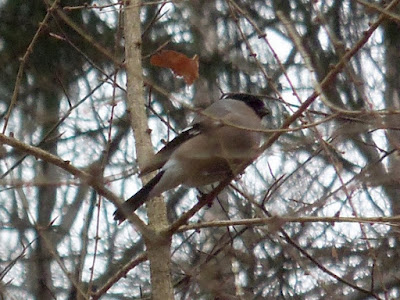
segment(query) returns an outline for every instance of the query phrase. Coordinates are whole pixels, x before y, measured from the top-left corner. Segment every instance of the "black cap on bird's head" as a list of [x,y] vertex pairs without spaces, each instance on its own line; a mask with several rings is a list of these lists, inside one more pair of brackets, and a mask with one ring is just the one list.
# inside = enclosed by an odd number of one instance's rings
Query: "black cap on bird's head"
[[227,93],[223,95],[222,99],[230,99],[237,100],[245,102],[248,106],[252,108],[257,115],[261,118],[262,118],[270,113],[269,109],[265,107],[265,105],[263,101],[258,97],[250,94],[240,93]]

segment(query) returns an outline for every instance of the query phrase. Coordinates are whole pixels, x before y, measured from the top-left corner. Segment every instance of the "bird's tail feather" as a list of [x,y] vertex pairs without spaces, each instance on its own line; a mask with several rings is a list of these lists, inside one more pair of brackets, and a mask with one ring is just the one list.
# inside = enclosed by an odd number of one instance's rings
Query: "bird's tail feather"
[[161,178],[165,171],[161,171],[154,177],[135,194],[123,203],[122,208],[118,208],[114,213],[114,220],[118,221],[120,225],[126,218],[142,205],[149,199],[149,194],[157,183],[159,182]]

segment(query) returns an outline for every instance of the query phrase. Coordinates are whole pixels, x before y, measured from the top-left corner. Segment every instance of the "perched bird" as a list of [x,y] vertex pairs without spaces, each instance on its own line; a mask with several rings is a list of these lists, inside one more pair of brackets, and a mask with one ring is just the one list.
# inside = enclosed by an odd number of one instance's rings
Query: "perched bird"
[[145,164],[141,171],[141,176],[160,169],[159,173],[146,184],[135,194],[123,203],[122,209],[117,209],[114,213],[114,219],[121,223],[132,213],[149,199],[158,196],[163,192],[182,184],[192,187],[198,187],[220,181],[232,175],[237,175],[237,168],[256,154],[261,142],[262,133],[256,130],[262,129],[261,119],[270,112],[259,98],[248,94],[232,93],[215,102],[197,115],[189,128],[184,131],[168,143]]

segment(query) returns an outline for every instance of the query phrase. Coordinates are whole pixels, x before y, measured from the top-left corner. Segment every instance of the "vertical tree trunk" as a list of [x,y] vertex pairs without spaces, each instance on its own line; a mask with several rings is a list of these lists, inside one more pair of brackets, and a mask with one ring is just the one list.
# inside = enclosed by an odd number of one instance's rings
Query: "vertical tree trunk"
[[[389,22],[388,20],[384,27],[386,51],[385,56],[386,77],[387,82],[386,83],[385,96],[386,106],[391,109],[400,109],[400,91],[399,87],[400,81],[400,69],[399,47],[400,47],[399,26],[396,22]],[[400,159],[398,155],[391,155],[389,158],[389,175],[393,181],[386,185],[385,189],[392,202],[393,215],[397,215],[400,214],[400,202],[398,198],[400,191],[399,186],[397,182],[399,179],[398,171],[400,167]],[[398,130],[392,130],[388,129],[388,136],[389,142],[393,148],[398,148],[400,144],[400,135]],[[387,122],[387,127],[392,128],[398,128],[400,124],[398,115],[391,115],[386,118]]]
[[[124,28],[127,80],[127,105],[130,113],[131,121],[131,125],[134,131],[136,148],[139,165],[152,150],[145,111],[145,104],[143,96],[143,86],[141,54],[140,6],[142,1],[135,0],[133,1],[125,1],[125,24]],[[152,290],[152,300],[164,300],[173,299],[173,292],[171,280],[171,262],[170,255],[171,237],[161,237],[161,232],[168,224],[165,204],[161,198],[156,198],[149,203],[148,208],[149,226],[153,232],[153,237],[145,237],[150,266]]]
[[[37,242],[35,250],[34,263],[34,271],[36,275],[35,279],[34,288],[35,299],[54,299],[54,295],[52,278],[51,265],[53,258],[43,238],[42,234],[50,236],[46,233],[51,231],[50,225],[51,221],[51,217],[56,201],[57,191],[57,187],[50,183],[55,182],[57,175],[57,167],[43,160],[41,164],[40,176],[45,184],[39,188],[38,195],[38,213],[37,226],[41,232],[37,232]],[[58,120],[59,110],[59,96],[55,93],[47,92],[43,100],[43,106],[42,133],[42,139],[49,132]],[[57,131],[47,139],[51,141],[45,141],[43,148],[53,154],[57,154],[57,139],[52,139],[53,136],[57,136]]]

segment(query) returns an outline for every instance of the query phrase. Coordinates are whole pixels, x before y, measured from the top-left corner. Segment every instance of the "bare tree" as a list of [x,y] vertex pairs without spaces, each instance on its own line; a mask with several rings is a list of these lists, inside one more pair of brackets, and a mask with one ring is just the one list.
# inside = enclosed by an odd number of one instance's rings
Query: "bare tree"
[[[141,299],[273,299],[395,299],[399,297],[399,259],[397,225],[399,221],[399,69],[399,0],[373,3],[362,0],[305,1],[299,0],[277,1],[130,1],[0,0],[0,79],[1,149],[0,231],[1,293],[5,299]],[[210,187],[201,198],[196,191],[182,186],[151,201],[120,225],[113,221],[113,210],[141,187],[138,171],[144,160],[186,127],[199,108],[217,100],[222,92],[250,92],[262,97],[272,112],[265,120],[265,139],[260,152],[238,178],[230,178]],[[200,76],[190,87],[169,69],[150,65],[150,57],[164,49],[177,51],[189,57],[198,56]]]

